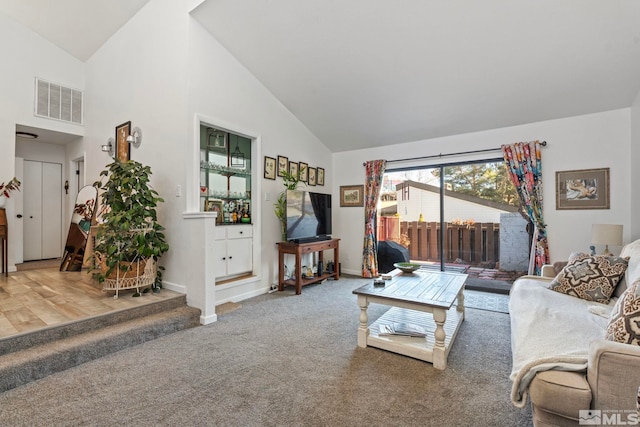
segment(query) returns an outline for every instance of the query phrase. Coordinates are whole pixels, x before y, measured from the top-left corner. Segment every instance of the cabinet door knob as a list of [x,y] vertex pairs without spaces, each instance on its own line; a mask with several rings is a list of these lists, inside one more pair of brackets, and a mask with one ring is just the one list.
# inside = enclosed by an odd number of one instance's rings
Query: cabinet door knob
[[243,234],[243,231],[240,231],[239,234]]
[[22,214],[18,214],[17,217],[17,218],[21,218],[24,216]]
[[229,256],[229,259],[232,259],[232,256]]
[[226,257],[223,257],[222,260],[226,260]]

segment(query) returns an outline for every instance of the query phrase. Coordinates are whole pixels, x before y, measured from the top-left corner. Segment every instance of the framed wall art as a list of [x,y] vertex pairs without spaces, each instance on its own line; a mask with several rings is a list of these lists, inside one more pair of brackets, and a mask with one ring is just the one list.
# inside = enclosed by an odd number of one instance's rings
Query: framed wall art
[[566,171],[556,171],[556,210],[581,209],[610,209],[610,199],[609,168],[604,168],[600,169],[590,169]]
[[266,156],[264,158],[264,178],[267,179],[275,180],[276,178],[276,160],[277,159]]
[[316,186],[316,178],[317,170],[315,167],[311,167],[309,168],[308,181],[308,185],[312,186]]
[[359,207],[364,206],[364,185],[353,185],[351,186],[340,186],[340,207]]
[[299,162],[299,181],[307,183],[308,179],[308,168],[309,170],[308,164],[303,162]]
[[299,164],[296,162],[291,162],[290,160],[289,165],[289,174],[296,178],[299,178]]
[[277,175],[279,176],[283,176],[285,172],[288,172],[288,158],[284,156],[278,156],[277,171]]
[[325,172],[324,168],[317,167],[317,185],[322,186],[326,185],[325,184]]
[[132,122],[128,121],[116,127],[115,132],[116,130],[116,157],[119,161],[124,162],[130,160],[130,144],[127,139],[131,132],[131,123]]

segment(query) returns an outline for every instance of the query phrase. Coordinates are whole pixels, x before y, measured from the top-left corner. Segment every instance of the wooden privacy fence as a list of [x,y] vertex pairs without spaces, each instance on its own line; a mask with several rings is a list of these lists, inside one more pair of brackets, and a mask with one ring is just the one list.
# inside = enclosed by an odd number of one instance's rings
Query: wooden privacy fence
[[[500,223],[477,223],[470,225],[445,223],[445,235],[444,254],[445,262],[454,262],[457,258],[473,264],[489,261],[499,262],[499,241]],[[440,261],[438,251],[440,236],[440,222],[413,222],[400,222],[400,234],[406,235],[410,242],[408,247],[410,258],[414,260],[431,261]],[[392,236],[385,231],[389,229],[387,224],[381,223],[379,229],[379,240],[388,240]]]

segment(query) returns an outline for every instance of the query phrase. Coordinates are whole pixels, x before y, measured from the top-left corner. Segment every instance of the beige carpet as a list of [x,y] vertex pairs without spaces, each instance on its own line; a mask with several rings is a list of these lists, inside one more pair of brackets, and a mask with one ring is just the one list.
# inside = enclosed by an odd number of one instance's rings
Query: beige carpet
[[[300,296],[291,288],[241,301],[242,308],[222,316],[214,323],[174,333],[84,364],[0,394],[0,425],[39,426],[186,426],[273,427],[394,426],[439,427],[459,426],[532,427],[530,408],[516,409],[510,401],[511,382],[510,323],[508,314],[469,308],[449,355],[447,369],[439,372],[429,363],[374,348],[359,348],[357,343],[360,309],[352,291],[369,280],[343,278],[318,285],[305,286]],[[380,304],[370,304],[369,321],[374,321],[389,308]]]

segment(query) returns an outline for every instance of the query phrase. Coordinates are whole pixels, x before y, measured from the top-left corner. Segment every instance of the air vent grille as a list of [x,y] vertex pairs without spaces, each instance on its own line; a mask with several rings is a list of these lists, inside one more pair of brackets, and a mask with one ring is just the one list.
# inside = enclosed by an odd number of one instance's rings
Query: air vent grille
[[78,124],[83,124],[82,110],[83,96],[82,91],[62,86],[62,85],[51,83],[41,79],[36,78],[35,115],[67,122]]

